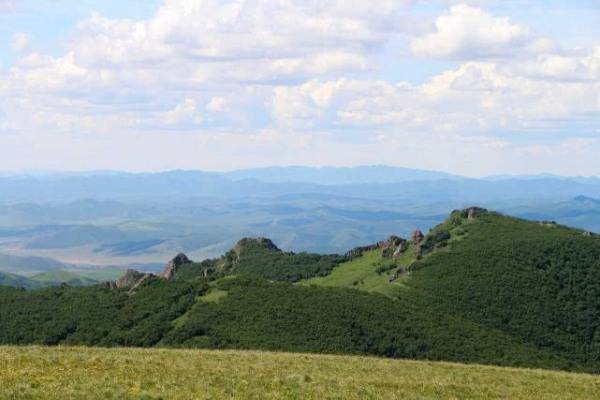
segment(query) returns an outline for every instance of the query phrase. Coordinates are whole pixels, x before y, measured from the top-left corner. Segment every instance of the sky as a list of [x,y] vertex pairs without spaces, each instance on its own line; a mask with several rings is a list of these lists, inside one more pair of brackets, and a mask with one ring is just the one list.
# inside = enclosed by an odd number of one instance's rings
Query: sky
[[377,2],[341,0],[127,0],[0,0],[0,172],[101,170],[156,171],[175,169],[227,170],[275,165],[346,166],[381,164],[444,171],[471,176],[550,173],[565,175],[600,175],[600,0],[518,0],[488,1],[382,0]]

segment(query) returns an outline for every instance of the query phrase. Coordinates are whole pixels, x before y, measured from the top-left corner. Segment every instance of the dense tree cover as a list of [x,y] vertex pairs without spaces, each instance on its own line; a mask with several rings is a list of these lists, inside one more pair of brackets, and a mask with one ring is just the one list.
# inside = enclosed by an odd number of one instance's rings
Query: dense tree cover
[[189,308],[199,294],[205,290],[204,284],[187,282],[169,283],[155,278],[146,283],[142,289],[132,295],[123,290],[112,290],[99,285],[85,288],[63,286],[28,292],[24,290],[6,287],[0,288],[0,344],[75,344],[111,346],[115,345],[138,346],[151,346],[159,342],[167,331],[171,329],[171,322]]
[[371,294],[346,288],[309,287],[247,279],[234,279],[218,284],[220,290],[227,290],[227,296],[217,302],[194,307],[186,316],[185,322],[167,334],[162,344],[173,346],[223,348],[257,348],[273,350],[366,354],[388,357],[397,357],[545,367],[564,368],[568,366],[568,362],[536,348],[519,342],[500,332],[483,328],[472,322],[426,309],[418,298],[397,300],[378,294]]
[[236,274],[257,277],[273,280],[295,282],[317,276],[324,276],[330,273],[333,268],[346,259],[344,257],[336,255],[323,255],[307,253],[281,253],[265,251],[261,249],[250,249],[241,253],[233,271]]
[[[471,219],[460,213],[454,213],[449,220],[432,231],[423,242],[426,249],[412,266],[396,298],[345,288],[295,285],[291,283],[303,278],[329,273],[344,257],[285,253],[259,242],[247,242],[220,259],[194,266],[172,283],[154,277],[132,293],[98,286],[87,288],[60,287],[29,292],[10,288],[0,288],[0,344],[22,344],[26,343],[149,346],[174,346],[220,348],[255,348],[275,350],[366,354],[385,356],[580,370],[600,372],[600,238],[586,236],[582,232],[554,225],[527,222],[490,213],[482,213]],[[221,294],[204,302],[201,296],[215,289]],[[207,279],[202,278],[206,267],[217,271]],[[236,275],[225,279],[214,279],[224,275]]]
[[425,296],[428,308],[455,315],[503,332],[521,341],[529,343],[577,362],[597,366],[600,362],[600,238],[586,236],[580,231],[549,224],[530,222],[488,213],[460,227],[466,237],[453,243],[451,251],[435,253],[418,263],[407,285]]
[[346,261],[346,257],[338,255],[324,255],[304,252],[300,253],[283,252],[274,245],[270,240],[261,238],[257,239],[250,239],[246,238],[239,241],[235,248],[219,258],[182,266],[175,276],[175,280],[186,280],[211,275],[212,279],[228,274],[241,275],[272,280],[293,282],[318,276],[324,276],[330,273],[333,268],[342,262]]

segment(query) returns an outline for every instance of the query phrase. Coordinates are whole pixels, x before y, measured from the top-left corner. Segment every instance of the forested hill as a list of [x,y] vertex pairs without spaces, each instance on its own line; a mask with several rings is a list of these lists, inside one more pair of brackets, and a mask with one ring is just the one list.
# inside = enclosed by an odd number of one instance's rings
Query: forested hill
[[130,271],[118,281],[84,288],[64,286],[32,291],[4,287],[0,291],[0,344],[56,344],[199,347],[208,348],[241,348],[376,355],[390,357],[458,361],[600,372],[600,237],[550,222],[530,222],[475,208],[453,212],[448,219],[425,235],[417,232],[409,238],[396,237],[340,255],[325,255],[284,252],[268,239],[244,239],[223,257],[196,263],[179,254],[159,276]]

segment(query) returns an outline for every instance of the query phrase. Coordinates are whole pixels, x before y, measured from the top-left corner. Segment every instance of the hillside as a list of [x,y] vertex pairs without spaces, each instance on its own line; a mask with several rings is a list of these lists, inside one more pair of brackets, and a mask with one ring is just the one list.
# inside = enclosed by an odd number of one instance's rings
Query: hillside
[[99,281],[85,277],[75,272],[67,270],[55,270],[43,273],[32,276],[29,279],[47,287],[48,285],[65,284],[73,286],[87,286],[99,283]]
[[191,398],[212,399],[452,399],[460,398],[477,399],[564,399],[567,394],[569,399],[591,399],[600,397],[600,377],[592,375],[442,363],[389,360],[375,358],[238,351],[110,349],[78,348],[0,347],[0,398],[59,399],[104,399],[108,398],[129,399],[187,399]]
[[265,238],[243,238],[231,250],[221,257],[216,259],[210,259],[197,263],[191,262],[185,255],[181,254],[172,261],[177,265],[168,266],[162,276],[171,280],[181,281],[201,277],[209,277],[214,278],[229,275],[243,275],[272,280],[294,282],[317,276],[324,276],[330,273],[335,266],[347,259],[343,256],[333,255],[324,255],[302,252],[303,253],[283,252],[269,239]]
[[0,272],[0,286],[22,287],[24,288],[31,289],[36,288],[42,286],[37,284],[37,282],[31,280],[25,277],[9,273]]
[[600,370],[600,238],[589,233],[548,222],[529,222],[476,208],[454,211],[445,221],[424,235],[417,232],[407,240],[393,236],[384,241],[351,250],[345,256],[284,252],[268,239],[244,239],[222,257],[197,263],[180,254],[157,276],[129,271],[123,280],[87,288],[59,287],[27,292],[8,288],[0,289],[0,344],[46,344],[238,348],[327,353],[367,354],[387,357],[438,360],[596,372]]

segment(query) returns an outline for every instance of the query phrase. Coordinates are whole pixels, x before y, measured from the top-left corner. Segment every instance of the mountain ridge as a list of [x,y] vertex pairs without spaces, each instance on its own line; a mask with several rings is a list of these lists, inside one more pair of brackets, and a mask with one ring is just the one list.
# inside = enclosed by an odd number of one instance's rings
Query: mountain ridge
[[425,235],[416,233],[406,240],[396,236],[343,256],[286,252],[267,239],[246,239],[219,258],[180,264],[169,279],[131,272],[125,286],[99,285],[82,288],[63,286],[31,291],[0,287],[0,344],[47,344],[109,346],[233,348],[375,355],[386,357],[436,360],[600,372],[600,285],[600,238],[575,229],[548,222],[533,222],[474,207],[455,211]]

